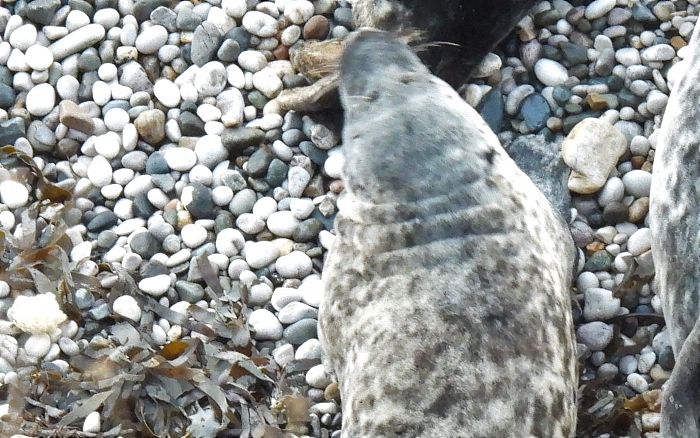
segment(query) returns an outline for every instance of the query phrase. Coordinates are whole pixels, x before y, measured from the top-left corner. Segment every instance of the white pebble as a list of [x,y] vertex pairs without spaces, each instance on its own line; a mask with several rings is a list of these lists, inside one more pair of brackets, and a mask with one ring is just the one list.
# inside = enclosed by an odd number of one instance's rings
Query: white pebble
[[627,249],[630,254],[634,256],[637,256],[651,249],[652,237],[650,228],[640,228],[629,237],[627,243]]
[[228,257],[236,256],[245,244],[245,238],[238,230],[230,228],[222,230],[217,234],[215,243],[217,252]]
[[96,433],[100,432],[101,428],[101,420],[99,412],[94,411],[89,414],[86,417],[83,424],[82,431],[86,433]]
[[275,36],[278,30],[278,24],[276,19],[264,13],[257,11],[249,11],[243,16],[241,24],[244,29],[253,35],[264,38]]
[[112,108],[105,114],[104,119],[105,126],[110,130],[116,132],[121,132],[124,128],[129,122],[130,118],[128,114],[124,109],[120,108]]
[[139,289],[145,293],[153,296],[158,297],[166,293],[170,285],[171,281],[169,276],[165,274],[163,274],[152,277],[145,278],[140,281],[138,285]]
[[95,187],[100,188],[105,186],[111,182],[112,178],[112,169],[110,164],[107,159],[100,155],[94,157],[88,167],[87,176],[90,181]]
[[180,103],[180,90],[172,81],[165,79],[158,79],[154,86],[153,91],[157,99],[165,106],[169,108],[176,108]]
[[300,251],[293,251],[289,254],[278,258],[275,264],[277,273],[283,277],[288,278],[302,278],[310,274],[312,270],[312,262],[309,256]]
[[206,240],[207,236],[207,232],[205,228],[200,225],[196,224],[187,224],[182,228],[181,233],[182,242],[186,245],[191,248],[195,248],[203,244]]
[[26,24],[21,26],[16,29],[10,34],[9,41],[10,45],[14,48],[24,51],[28,50],[30,47],[36,43],[38,34],[36,27],[32,24]]
[[184,172],[189,171],[197,162],[197,156],[193,150],[185,147],[176,147],[167,150],[164,154],[164,158],[169,167],[173,170]]
[[152,54],[157,52],[168,40],[168,32],[162,25],[154,25],[142,32],[136,39],[135,46],[138,51],[143,54]]
[[142,311],[135,299],[129,295],[122,295],[115,300],[113,304],[113,311],[117,314],[130,320],[134,322],[139,322],[141,318]]
[[25,62],[34,70],[40,71],[48,69],[52,64],[54,59],[53,55],[49,49],[40,45],[34,45],[29,47],[25,53]]
[[325,369],[321,363],[309,369],[306,374],[306,382],[311,386],[315,388],[324,389],[332,383],[332,379],[327,373]]
[[266,223],[269,231],[278,236],[287,238],[292,237],[299,225],[300,221],[296,219],[291,211],[280,211],[270,214]]
[[40,358],[46,355],[49,351],[51,347],[52,343],[49,334],[35,334],[28,337],[25,343],[24,348],[27,355],[34,358]]
[[595,0],[589,4],[586,8],[585,13],[585,17],[590,20],[593,20],[604,16],[614,8],[616,4],[616,0]]
[[265,309],[258,309],[251,313],[248,319],[248,323],[254,332],[252,335],[256,340],[278,340],[282,338],[283,329],[282,325],[276,317],[269,311]]
[[55,102],[55,92],[53,87],[47,83],[43,83],[35,86],[29,91],[26,97],[26,108],[32,116],[41,117],[49,113],[54,108]]
[[250,307],[257,306],[261,306],[269,301],[273,293],[272,288],[268,284],[264,283],[260,283],[254,285],[249,288],[248,303]]
[[538,60],[534,67],[536,78],[545,85],[548,86],[555,86],[564,84],[568,78],[568,72],[564,66],[556,61],[544,58]]
[[279,249],[271,242],[266,241],[254,242],[250,241],[245,243],[245,259],[249,266],[254,269],[259,269],[272,263],[279,258]]
[[292,22],[292,23],[297,25],[306,23],[314,14],[314,5],[310,1],[306,0],[294,0],[285,7],[284,12],[284,16]]
[[238,60],[238,65],[243,69],[254,73],[259,71],[263,69],[267,64],[267,60],[263,54],[254,50],[247,50],[239,54]]
[[29,196],[29,192],[25,185],[16,181],[10,180],[6,180],[0,183],[0,201],[11,209],[16,209],[25,206],[28,201]]
[[632,373],[627,376],[627,381],[628,385],[638,393],[643,393],[648,391],[648,382],[644,378],[644,377],[636,373]]
[[638,198],[644,197],[648,197],[650,193],[652,174],[643,170],[636,169],[628,172],[622,177],[622,181],[625,187],[626,192]]

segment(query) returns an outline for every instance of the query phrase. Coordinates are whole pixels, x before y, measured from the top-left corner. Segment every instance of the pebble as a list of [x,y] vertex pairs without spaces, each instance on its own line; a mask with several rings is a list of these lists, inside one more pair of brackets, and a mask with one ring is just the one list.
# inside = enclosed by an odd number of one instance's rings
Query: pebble
[[271,242],[264,241],[256,242],[249,242],[251,241],[245,243],[245,258],[250,267],[254,269],[260,269],[274,262],[278,259],[280,253],[278,248]]
[[248,323],[252,330],[254,331],[252,335],[256,340],[278,340],[282,338],[283,332],[283,326],[275,316],[275,315],[268,310],[264,309],[256,309],[248,316]]
[[276,35],[278,31],[278,24],[276,19],[262,12],[256,11],[249,11],[242,18],[241,24],[244,29],[254,35],[263,38],[271,37]]
[[196,224],[188,224],[183,227],[181,233],[182,242],[186,245],[191,248],[195,248],[200,246],[206,241],[207,237],[207,230],[200,225]]
[[86,433],[99,433],[101,429],[101,418],[99,412],[93,411],[88,414],[85,419],[83,424],[82,431]]
[[142,32],[135,40],[135,48],[142,54],[154,54],[168,41],[168,31],[162,25],[154,25]]
[[637,198],[648,197],[650,193],[650,190],[652,174],[642,170],[631,170],[622,177],[622,181],[625,187],[626,192],[636,197]]
[[569,77],[566,68],[558,62],[547,58],[541,58],[535,65],[534,69],[537,79],[546,86],[555,86],[564,84]]
[[277,272],[283,277],[288,278],[302,278],[310,274],[313,266],[310,257],[301,251],[294,251],[289,254],[279,257],[275,264]]
[[306,374],[306,381],[309,386],[320,389],[324,389],[332,383],[332,379],[326,371],[323,365],[316,365],[308,370]]
[[295,0],[288,4],[287,4],[284,10],[284,16],[292,23],[298,25],[306,23],[307,21],[311,19],[314,13],[314,6],[309,0]]
[[195,166],[197,162],[197,156],[193,150],[183,147],[177,147],[166,150],[163,156],[169,168],[176,171],[187,172]]
[[675,49],[671,45],[667,44],[658,44],[650,47],[642,51],[641,56],[641,60],[647,63],[650,62],[658,62],[669,61],[673,59],[676,54]]
[[25,185],[19,182],[11,180],[5,180],[0,183],[0,201],[12,210],[17,209],[26,205],[29,198],[29,192]]
[[115,300],[113,304],[113,311],[117,314],[134,322],[138,323],[141,318],[142,311],[135,299],[131,296],[127,295],[122,295]]
[[575,193],[588,194],[596,192],[604,186],[610,173],[615,167],[618,160],[627,149],[627,140],[618,129],[606,121],[599,119],[587,118],[576,125],[563,142],[562,147],[562,157],[564,161],[572,170],[568,182],[569,189]]
[[48,353],[50,349],[52,344],[50,336],[47,334],[33,334],[27,338],[24,345],[24,349],[27,355],[33,358],[39,358],[44,356]]
[[589,20],[594,20],[603,17],[607,14],[614,8],[616,4],[616,0],[595,0],[586,7],[585,12],[585,17]]
[[55,92],[54,87],[47,83],[43,83],[35,86],[29,91],[26,97],[26,107],[30,114],[34,116],[41,117],[46,115],[54,108],[55,102]]
[[170,276],[164,274],[154,276],[142,279],[138,284],[139,289],[145,293],[153,296],[158,297],[166,293],[171,283]]
[[25,61],[30,68],[37,71],[47,70],[52,64],[54,60],[53,55],[49,49],[40,45],[33,45],[27,49],[25,53]]
[[627,376],[627,381],[628,385],[638,393],[643,393],[648,391],[649,387],[648,382],[644,378],[644,377],[636,373],[632,373]]
[[595,321],[583,324],[576,330],[577,339],[592,351],[601,351],[612,341],[614,332],[613,326],[599,321]]
[[296,219],[291,211],[277,211],[270,214],[266,222],[268,229],[274,234],[280,237],[292,237],[300,222]]
[[180,103],[180,90],[174,83],[167,79],[160,79],[155,82],[153,90],[155,97],[165,106],[169,108],[176,108]]
[[587,321],[599,321],[609,319],[616,315],[620,309],[620,298],[613,298],[611,291],[600,288],[587,288],[584,293],[584,316]]
[[306,304],[299,302],[291,302],[280,310],[278,316],[279,321],[283,324],[291,324],[306,318],[318,318],[318,309],[312,307]]
[[652,238],[650,229],[645,227],[646,228],[641,228],[635,232],[628,238],[627,243],[627,251],[634,256],[638,256],[651,249]]
[[61,61],[68,56],[81,51],[101,41],[105,36],[105,28],[99,24],[89,24],[75,30],[52,44],[48,47],[56,61]]

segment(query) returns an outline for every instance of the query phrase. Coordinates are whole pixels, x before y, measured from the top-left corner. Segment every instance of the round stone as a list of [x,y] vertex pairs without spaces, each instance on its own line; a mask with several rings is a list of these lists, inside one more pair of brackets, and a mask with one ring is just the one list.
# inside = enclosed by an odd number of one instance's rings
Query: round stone
[[545,85],[548,86],[552,86],[563,85],[568,78],[568,73],[565,67],[558,62],[550,59],[543,58],[538,60],[534,68],[537,79]]
[[176,108],[180,103],[180,90],[174,83],[167,79],[160,79],[156,81],[153,91],[156,97],[163,105],[169,108]]
[[170,285],[171,281],[169,275],[165,274],[161,274],[153,277],[144,278],[139,282],[138,286],[140,290],[152,296],[158,297],[166,293]]
[[271,16],[259,11],[249,11],[243,16],[241,24],[244,29],[254,35],[263,38],[272,37],[276,35],[278,31],[278,24],[276,19]]
[[49,351],[51,347],[52,343],[49,334],[34,334],[27,338],[24,346],[25,352],[28,356],[35,358],[39,358],[45,356]]
[[142,311],[135,299],[131,296],[127,295],[122,295],[115,300],[113,304],[113,311],[117,314],[134,322],[139,322],[141,317]]
[[309,256],[300,251],[293,251],[289,254],[278,258],[275,265],[279,275],[286,278],[302,278],[310,274],[312,270],[312,262]]
[[142,32],[136,39],[135,46],[138,51],[143,54],[152,54],[157,52],[168,40],[168,31],[162,25],[154,25]]
[[38,34],[36,27],[32,24],[26,24],[21,26],[16,29],[10,34],[9,41],[10,45],[14,48],[24,51],[28,50],[32,46],[36,43]]
[[197,162],[197,156],[193,150],[185,147],[176,147],[167,150],[164,154],[164,158],[170,168],[170,169],[182,172],[188,172]]
[[625,174],[622,179],[626,192],[638,198],[644,197],[648,197],[650,193],[652,174],[642,170],[635,169]]
[[215,96],[225,89],[227,78],[226,70],[223,64],[217,61],[213,61],[205,64],[200,68],[195,77],[194,85],[198,92],[202,96]]
[[206,241],[207,237],[207,232],[205,228],[200,225],[194,224],[188,224],[183,227],[181,233],[182,242],[186,245],[191,248],[195,248],[200,246]]
[[258,309],[251,313],[248,319],[248,323],[253,331],[252,336],[258,340],[278,340],[282,338],[283,330],[282,325],[271,311],[264,309]]
[[47,83],[43,83],[35,86],[29,91],[26,97],[26,107],[30,114],[37,117],[41,117],[46,115],[54,108],[55,102],[55,92],[53,86]]
[[300,25],[305,23],[314,15],[314,6],[309,0],[295,0],[288,4],[287,4],[284,10],[284,16],[294,24]]
[[104,119],[105,126],[110,130],[114,132],[121,132],[124,128],[130,121],[129,114],[124,109],[120,108],[112,108],[105,114]]
[[47,70],[52,64],[54,60],[53,55],[49,49],[40,45],[34,45],[29,47],[25,53],[25,61],[33,70],[40,71]]
[[11,209],[16,209],[25,206],[29,198],[29,192],[25,185],[19,182],[11,180],[5,180],[0,183],[0,201]]

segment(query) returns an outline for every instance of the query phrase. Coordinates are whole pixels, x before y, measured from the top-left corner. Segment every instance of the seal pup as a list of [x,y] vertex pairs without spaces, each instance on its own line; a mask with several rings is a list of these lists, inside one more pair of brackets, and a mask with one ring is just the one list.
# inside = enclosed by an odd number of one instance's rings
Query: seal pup
[[685,60],[687,71],[672,89],[658,136],[652,178],[649,215],[652,238],[652,252],[656,274],[655,280],[675,358],[675,366],[663,393],[661,431],[664,438],[700,437],[700,206],[700,106],[700,27],[696,24]]
[[432,75],[410,48],[388,33],[365,31],[356,35],[344,52],[340,66],[340,98],[345,111],[343,180],[346,186],[339,199],[335,242],[328,254],[323,272],[325,292],[319,315],[319,335],[326,368],[338,378],[342,404],[344,438],[427,437],[526,437],[567,438],[575,433],[577,373],[569,290],[574,247],[568,228],[539,190],[507,155],[486,123],[449,85]]

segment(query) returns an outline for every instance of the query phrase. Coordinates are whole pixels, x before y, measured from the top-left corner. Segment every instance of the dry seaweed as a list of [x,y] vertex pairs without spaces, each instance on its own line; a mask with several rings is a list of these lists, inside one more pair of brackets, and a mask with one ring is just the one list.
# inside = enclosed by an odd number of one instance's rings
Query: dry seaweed
[[[81,432],[86,415],[96,411],[101,413],[103,437],[240,437],[275,438],[288,436],[284,429],[288,421],[284,409],[270,409],[277,404],[270,394],[281,394],[277,384],[285,378],[273,360],[257,351],[244,320],[245,305],[226,294],[219,278],[205,256],[198,259],[206,287],[206,294],[213,304],[209,310],[191,306],[186,315],[174,311],[139,291],[134,276],[118,265],[97,265],[100,271],[117,277],[112,288],[104,288],[96,278],[78,273],[67,255],[73,247],[65,234],[67,227],[63,215],[72,208],[72,194],[47,180],[31,158],[11,147],[2,147],[0,151],[0,164],[6,169],[14,169],[34,188],[31,205],[19,213],[19,233],[10,234],[0,229],[0,280],[6,281],[14,291],[54,292],[62,311],[81,325],[87,317],[75,303],[75,291],[80,287],[106,300],[110,306],[122,295],[131,295],[145,312],[140,323],[133,323],[115,315],[101,322],[101,330],[80,353],[69,358],[67,371],[62,372],[48,366],[26,367],[18,371],[18,381],[2,386],[0,397],[8,403],[8,414],[0,424],[0,437],[18,434],[47,437],[93,437],[94,433]],[[160,346],[152,338],[150,328],[157,317],[181,326],[192,335]]]

